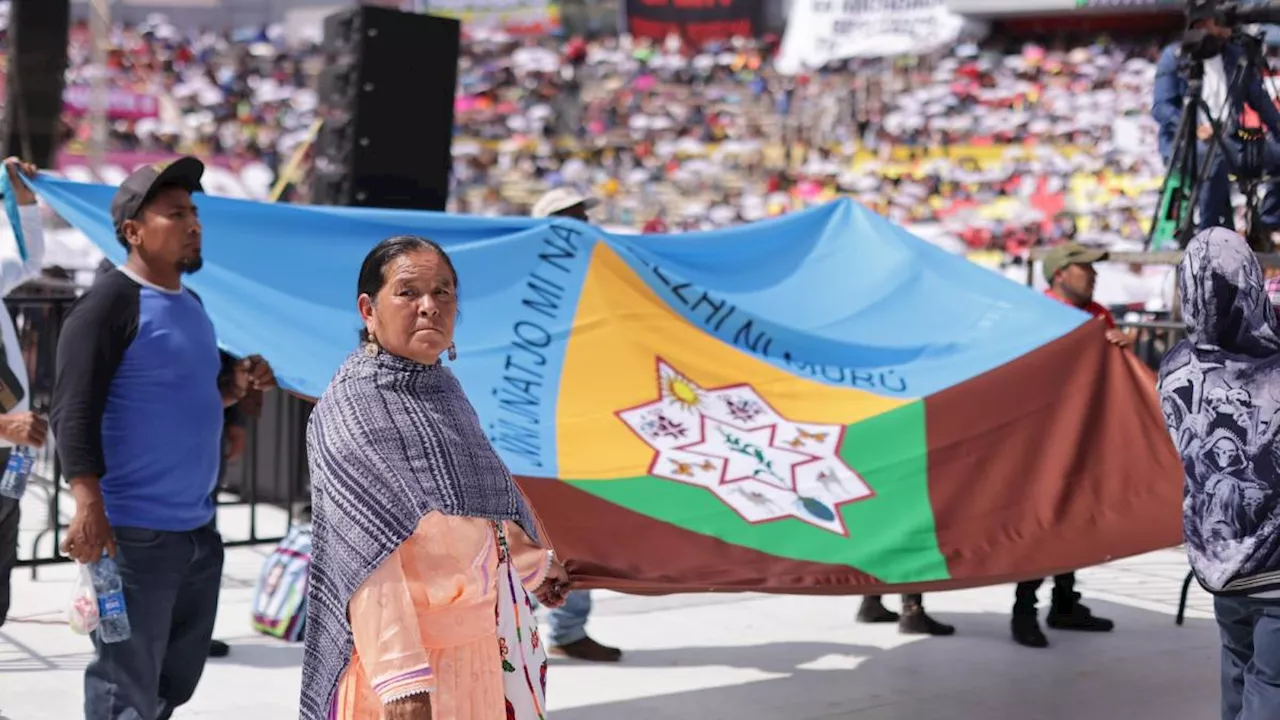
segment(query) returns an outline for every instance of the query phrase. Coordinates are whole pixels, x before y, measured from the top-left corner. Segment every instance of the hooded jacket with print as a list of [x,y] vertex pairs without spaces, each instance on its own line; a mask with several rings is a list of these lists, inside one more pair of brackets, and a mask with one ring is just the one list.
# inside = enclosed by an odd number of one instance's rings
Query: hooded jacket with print
[[1218,594],[1250,594],[1280,588],[1280,421],[1280,328],[1265,289],[1262,268],[1242,237],[1222,227],[1201,231],[1186,248],[1178,276],[1187,336],[1172,349],[1161,364],[1159,386],[1162,409],[1169,430],[1183,462],[1185,478],[1183,516],[1187,552],[1197,579],[1208,591]]

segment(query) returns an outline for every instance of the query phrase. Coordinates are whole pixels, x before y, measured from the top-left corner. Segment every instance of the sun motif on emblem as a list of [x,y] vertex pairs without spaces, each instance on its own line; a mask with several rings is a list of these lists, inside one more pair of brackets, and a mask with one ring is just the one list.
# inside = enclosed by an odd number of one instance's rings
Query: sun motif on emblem
[[669,374],[663,377],[661,387],[663,400],[683,409],[688,410],[696,409],[702,401],[703,391],[688,378],[673,370]]
[[841,535],[849,535],[839,507],[874,495],[864,481],[839,455],[844,430],[843,426],[800,422],[785,418],[766,403],[754,389],[744,384],[706,389],[659,358],[657,365],[656,400],[617,413],[618,417],[655,452],[649,470],[652,476],[706,488],[749,523],[793,518]]

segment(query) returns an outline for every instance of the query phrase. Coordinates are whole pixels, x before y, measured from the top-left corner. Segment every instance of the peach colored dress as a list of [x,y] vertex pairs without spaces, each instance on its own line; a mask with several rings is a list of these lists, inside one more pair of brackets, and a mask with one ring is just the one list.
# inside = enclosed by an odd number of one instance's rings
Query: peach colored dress
[[[545,717],[545,657],[527,593],[542,584],[550,565],[551,552],[538,547],[515,523],[497,524],[488,520],[432,512],[423,517],[412,536],[368,577],[347,605],[355,643],[350,663],[341,679],[332,717],[338,720],[380,720],[384,703],[423,692],[431,692],[432,720],[501,720]],[[513,634],[513,611],[525,625]],[[501,543],[504,538],[509,549],[510,567]],[[502,637],[504,624],[510,639]]]

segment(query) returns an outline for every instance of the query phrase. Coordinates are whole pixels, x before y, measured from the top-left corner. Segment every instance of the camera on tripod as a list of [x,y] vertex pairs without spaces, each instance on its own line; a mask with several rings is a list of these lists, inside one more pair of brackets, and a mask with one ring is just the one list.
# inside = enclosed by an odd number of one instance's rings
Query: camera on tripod
[[[1261,82],[1265,74],[1264,32],[1257,25],[1280,24],[1280,0],[1259,3],[1190,0],[1186,6],[1186,29],[1180,42],[1165,50],[1157,76],[1153,113],[1161,125],[1161,153],[1168,167],[1155,217],[1148,234],[1146,247],[1186,246],[1197,228],[1224,226],[1234,229],[1236,212],[1231,197],[1232,185],[1245,200],[1243,233],[1257,250],[1270,250],[1280,196],[1280,159],[1262,128],[1246,121],[1245,104],[1260,116],[1275,138],[1280,138],[1280,115]],[[1259,191],[1268,188],[1266,208],[1260,207]]]

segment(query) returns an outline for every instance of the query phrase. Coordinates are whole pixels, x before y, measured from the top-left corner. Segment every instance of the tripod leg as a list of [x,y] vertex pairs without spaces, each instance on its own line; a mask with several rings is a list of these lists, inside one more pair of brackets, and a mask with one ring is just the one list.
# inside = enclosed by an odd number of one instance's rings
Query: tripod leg
[[1194,193],[1197,177],[1197,150],[1194,129],[1195,104],[1189,102],[1184,105],[1169,157],[1167,174],[1162,184],[1156,213],[1149,230],[1145,249],[1160,249],[1174,243],[1183,248],[1190,237],[1187,227],[1193,227]]
[[1185,169],[1188,187],[1183,208],[1184,212],[1179,218],[1177,238],[1179,248],[1185,248],[1199,228],[1213,225],[1219,221],[1221,213],[1221,198],[1204,198],[1205,186],[1214,171],[1215,153],[1216,147],[1211,143],[1207,143],[1203,151],[1192,130],[1187,140]]
[[[1263,253],[1269,253],[1274,251],[1275,245],[1272,239],[1272,230],[1263,220],[1263,215],[1258,194],[1258,183],[1252,181],[1241,187],[1246,193],[1246,218],[1247,228],[1245,236],[1250,248],[1256,252]],[[1269,187],[1266,191],[1269,193],[1273,191]]]
[[[1198,227],[1203,228],[1218,226],[1234,229],[1234,213],[1231,205],[1230,192],[1229,167],[1239,164],[1238,153],[1233,153],[1233,148],[1224,141],[1220,124],[1211,119],[1212,132],[1209,140],[1204,143],[1202,153],[1200,144],[1193,140],[1190,146],[1194,155],[1199,155],[1200,170],[1191,193],[1191,202],[1201,210]],[[1188,223],[1181,228],[1180,246],[1185,249],[1196,229],[1196,224]],[[1207,109],[1202,100],[1197,100],[1198,105]],[[1207,194],[1201,202],[1201,192]]]

